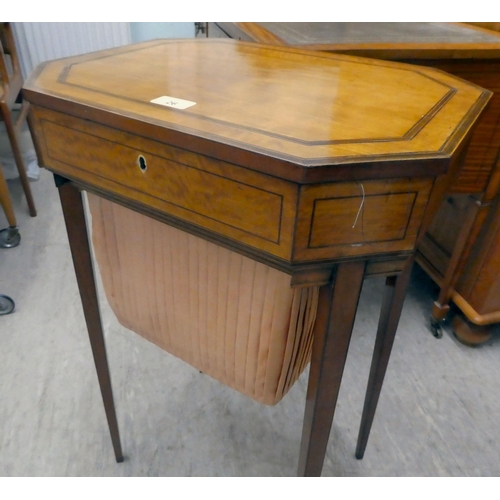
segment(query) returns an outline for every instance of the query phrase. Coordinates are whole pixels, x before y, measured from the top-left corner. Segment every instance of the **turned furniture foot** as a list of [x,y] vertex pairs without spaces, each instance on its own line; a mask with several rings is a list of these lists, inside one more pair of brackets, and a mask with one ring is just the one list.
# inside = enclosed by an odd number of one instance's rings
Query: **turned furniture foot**
[[468,346],[473,347],[483,344],[491,338],[491,329],[489,325],[484,325],[482,326],[473,324],[460,314],[457,314],[452,321],[452,328],[455,338],[461,343]]

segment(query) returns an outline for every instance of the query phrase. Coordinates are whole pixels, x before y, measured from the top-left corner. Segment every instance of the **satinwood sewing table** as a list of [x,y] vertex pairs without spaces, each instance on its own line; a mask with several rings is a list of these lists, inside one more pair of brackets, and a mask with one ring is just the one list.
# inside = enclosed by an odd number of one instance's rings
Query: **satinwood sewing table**
[[490,97],[490,92],[440,71],[394,63],[227,40],[157,40],[42,64],[30,77],[24,88],[24,97],[31,103],[32,127],[40,163],[54,173],[60,195],[84,311],[117,461],[122,457],[98,305],[81,191],[87,191],[289,274],[291,287],[320,287],[313,341],[299,468],[300,475],[320,475],[363,279],[375,275],[388,276],[356,456],[363,455],[400,315],[418,238],[432,217],[446,189],[450,173],[458,168],[473,126]]

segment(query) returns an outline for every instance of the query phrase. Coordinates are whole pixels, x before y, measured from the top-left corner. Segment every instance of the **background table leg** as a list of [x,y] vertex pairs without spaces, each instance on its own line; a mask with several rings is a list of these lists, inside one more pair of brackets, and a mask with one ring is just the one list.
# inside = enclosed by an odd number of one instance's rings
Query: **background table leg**
[[401,273],[397,276],[391,276],[386,279],[386,285],[379,322],[367,389],[355,457],[359,459],[363,458],[373,420],[392,348],[412,270],[414,259],[413,255],[406,263]]
[[321,472],[341,382],[364,275],[365,261],[338,264],[334,284],[323,285],[320,290],[318,310],[314,334],[314,340],[307,395],[298,473],[301,476],[320,476]]
[[82,193],[69,182],[57,175],[56,180],[58,187],[76,275],[95,364],[114,450],[117,462],[122,462],[123,458],[115,409],[114,404],[109,370],[99,309],[97,293],[87,230]]

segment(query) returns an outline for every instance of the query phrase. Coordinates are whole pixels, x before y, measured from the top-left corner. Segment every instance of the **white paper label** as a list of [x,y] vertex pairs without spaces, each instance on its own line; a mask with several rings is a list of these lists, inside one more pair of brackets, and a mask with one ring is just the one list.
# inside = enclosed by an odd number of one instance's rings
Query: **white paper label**
[[172,97],[168,96],[161,96],[161,97],[154,99],[149,102],[161,105],[179,109],[185,109],[192,106],[197,103],[190,101]]

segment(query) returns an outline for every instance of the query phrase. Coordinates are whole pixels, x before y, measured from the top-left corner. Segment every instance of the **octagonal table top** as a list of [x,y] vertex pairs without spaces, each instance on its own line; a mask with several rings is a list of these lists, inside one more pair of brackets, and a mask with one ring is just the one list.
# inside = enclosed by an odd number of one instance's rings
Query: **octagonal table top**
[[479,87],[435,69],[292,48],[226,40],[159,40],[48,62],[38,67],[25,85],[24,92],[30,102],[157,140],[195,150],[209,141],[213,146],[213,155],[283,178],[308,180],[308,172],[316,168],[328,169],[328,178],[335,179],[336,169],[357,165],[383,165],[415,159],[437,171],[445,169],[447,162],[489,99],[491,93]]

